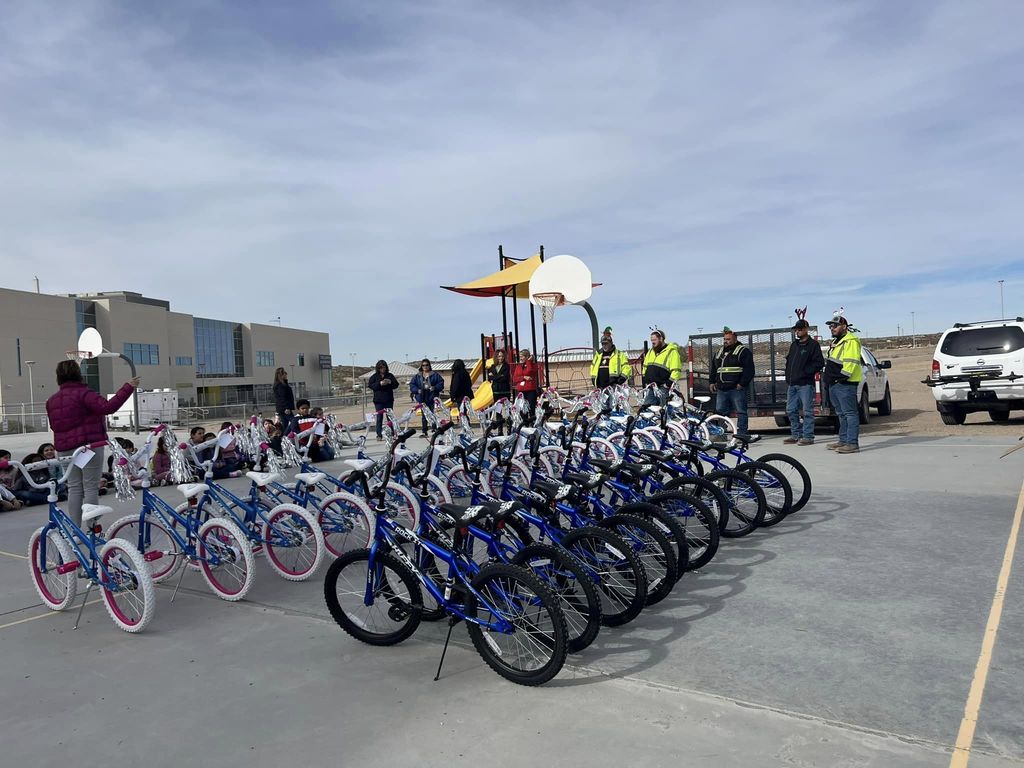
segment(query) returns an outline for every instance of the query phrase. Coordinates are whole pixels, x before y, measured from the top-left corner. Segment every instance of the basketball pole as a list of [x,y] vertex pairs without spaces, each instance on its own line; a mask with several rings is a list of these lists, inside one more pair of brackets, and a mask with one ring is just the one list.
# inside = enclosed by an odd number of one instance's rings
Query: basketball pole
[[[547,323],[543,323],[542,328],[542,335],[544,350],[544,358],[545,380],[550,386],[550,369],[548,357],[549,345]],[[543,264],[544,261],[544,246],[540,244],[539,251],[540,259]]]
[[[503,287],[501,296],[502,298],[502,324],[503,348],[505,352],[506,363],[508,360],[508,335],[507,312],[507,287]],[[505,261],[503,253],[503,248],[500,243],[498,247],[499,263],[499,272],[505,268]]]

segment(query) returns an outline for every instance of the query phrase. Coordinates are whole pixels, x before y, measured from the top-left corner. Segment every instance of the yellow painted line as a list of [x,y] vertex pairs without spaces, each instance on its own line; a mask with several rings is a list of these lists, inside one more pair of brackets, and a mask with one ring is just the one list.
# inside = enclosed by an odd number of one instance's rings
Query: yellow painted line
[[0,555],[20,559],[28,559],[27,555],[23,555],[4,551],[0,550]]
[[[4,624],[0,624],[0,630],[33,621],[59,615],[67,615],[66,612],[58,611],[49,611],[46,613],[33,616],[21,619]],[[102,602],[102,598],[85,603],[87,606],[96,604]]]
[[996,640],[1007,587],[1024,510],[1024,484],[1022,484],[992,603],[974,676],[968,696],[950,764],[950,768],[965,768],[968,764],[978,717]]

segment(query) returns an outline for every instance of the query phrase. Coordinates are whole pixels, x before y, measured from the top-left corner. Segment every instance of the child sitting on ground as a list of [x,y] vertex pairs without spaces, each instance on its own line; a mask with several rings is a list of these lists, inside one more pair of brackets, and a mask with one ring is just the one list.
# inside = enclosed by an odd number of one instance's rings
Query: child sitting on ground
[[[47,503],[48,491],[33,487],[20,471],[12,487],[15,496],[26,506]],[[44,468],[32,471],[28,474],[36,484],[42,485],[50,481],[49,470]],[[24,466],[44,460],[39,454],[33,453],[24,457],[21,462]]]
[[[0,469],[0,511],[11,511],[21,509],[23,505],[13,492],[13,485],[16,478],[20,476],[19,470],[14,467],[8,467],[5,469]],[[9,460],[11,456],[10,452],[6,450],[0,450],[0,461]]]

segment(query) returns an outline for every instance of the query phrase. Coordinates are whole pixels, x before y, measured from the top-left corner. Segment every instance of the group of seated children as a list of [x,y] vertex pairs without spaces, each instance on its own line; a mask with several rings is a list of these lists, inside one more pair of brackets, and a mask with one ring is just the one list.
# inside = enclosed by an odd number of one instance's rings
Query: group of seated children
[[[47,504],[48,490],[33,487],[15,466],[0,469],[0,511],[16,510],[28,505]],[[43,443],[36,451],[25,456],[20,462],[26,465],[56,458],[56,452],[53,443]],[[34,470],[30,474],[36,484],[41,485],[53,480],[60,480],[64,473],[64,466],[51,466],[44,469]],[[67,497],[67,488],[63,482],[57,485],[58,499],[64,501]],[[11,458],[11,453],[6,450],[0,450],[0,461]]]

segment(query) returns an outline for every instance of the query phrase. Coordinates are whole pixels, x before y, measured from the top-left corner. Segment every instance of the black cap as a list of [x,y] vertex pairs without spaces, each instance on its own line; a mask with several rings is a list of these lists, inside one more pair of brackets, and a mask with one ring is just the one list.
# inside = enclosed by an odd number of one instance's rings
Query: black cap
[[799,319],[792,327],[793,330],[802,329],[806,329],[810,327],[809,322],[804,319]]
[[842,324],[845,325],[849,325],[848,321],[843,315],[837,315],[825,323],[829,326],[834,326]]

